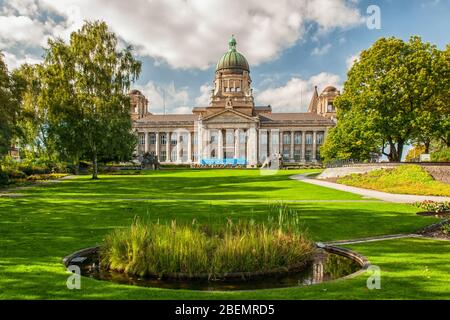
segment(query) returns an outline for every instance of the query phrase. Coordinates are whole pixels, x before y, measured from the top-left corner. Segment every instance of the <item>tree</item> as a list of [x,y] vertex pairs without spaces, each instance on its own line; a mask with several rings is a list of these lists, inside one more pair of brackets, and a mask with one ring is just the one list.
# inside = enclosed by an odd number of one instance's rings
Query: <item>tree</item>
[[55,150],[49,133],[48,116],[48,109],[42,101],[42,84],[41,80],[42,66],[38,64],[34,65],[25,64],[13,71],[12,75],[16,80],[18,87],[18,91],[21,96],[21,113],[18,119],[18,130],[17,134],[21,145],[27,147],[22,149],[22,156],[41,159],[56,160]]
[[100,157],[127,158],[136,145],[136,138],[131,131],[131,120],[129,114],[130,101],[127,94],[132,83],[138,78],[142,64],[133,57],[131,47],[118,51],[118,41],[114,33],[109,32],[107,25],[103,22],[87,22],[79,31],[72,33],[69,44],[65,44],[61,39],[51,40],[45,56],[43,76],[44,81],[43,92],[43,100],[48,102],[50,131],[55,137],[57,148],[61,154],[76,161],[83,157],[91,159],[93,166],[93,179],[98,179],[98,162]]
[[13,138],[14,138],[17,131],[17,119],[20,113],[20,95],[18,92],[19,87],[16,82],[15,78],[11,76],[3,59],[3,55],[0,51],[0,158],[7,153],[11,146]]
[[[448,88],[449,79],[442,79],[442,72],[439,71],[442,66],[441,52],[434,46],[428,43],[423,43],[419,37],[411,37],[410,41],[406,43],[400,39],[392,38],[381,38],[370,48],[362,52],[360,58],[348,73],[348,78],[344,86],[344,93],[336,99],[336,106],[338,110],[338,123],[335,132],[341,132],[340,138],[335,141],[340,147],[351,151],[347,155],[361,157],[365,156],[374,149],[387,156],[390,161],[396,162],[401,161],[404,145],[414,139],[422,141],[428,145],[436,130],[435,124],[443,112],[436,105],[435,101],[444,87]],[[333,150],[333,135],[326,145],[326,150]],[[358,148],[354,149],[355,143],[362,143]]]

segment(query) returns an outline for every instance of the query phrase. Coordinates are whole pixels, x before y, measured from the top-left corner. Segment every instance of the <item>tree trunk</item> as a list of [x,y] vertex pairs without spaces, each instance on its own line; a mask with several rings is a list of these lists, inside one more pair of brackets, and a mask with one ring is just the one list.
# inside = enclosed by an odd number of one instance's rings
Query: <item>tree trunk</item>
[[402,142],[398,142],[397,145],[397,147],[395,143],[391,141],[389,141],[390,150],[388,156],[389,162],[401,162],[402,155],[404,146],[404,143]]
[[424,144],[425,150],[425,154],[429,154],[430,152],[430,141],[428,140],[429,141],[425,141]]
[[98,167],[97,154],[98,153],[94,152],[93,161],[93,172],[92,179],[96,180],[97,178],[98,180]]

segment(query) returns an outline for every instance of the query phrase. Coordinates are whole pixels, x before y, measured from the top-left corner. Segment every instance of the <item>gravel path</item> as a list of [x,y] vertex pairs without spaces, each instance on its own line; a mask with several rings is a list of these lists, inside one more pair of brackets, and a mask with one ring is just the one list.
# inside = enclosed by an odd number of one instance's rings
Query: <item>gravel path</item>
[[394,194],[372,190],[349,186],[344,185],[316,179],[312,179],[305,175],[295,175],[290,177],[292,179],[300,181],[307,183],[342,191],[349,192],[361,195],[365,197],[377,199],[388,202],[401,203],[411,203],[420,202],[426,200],[430,200],[438,202],[450,202],[450,197],[431,196],[415,195]]

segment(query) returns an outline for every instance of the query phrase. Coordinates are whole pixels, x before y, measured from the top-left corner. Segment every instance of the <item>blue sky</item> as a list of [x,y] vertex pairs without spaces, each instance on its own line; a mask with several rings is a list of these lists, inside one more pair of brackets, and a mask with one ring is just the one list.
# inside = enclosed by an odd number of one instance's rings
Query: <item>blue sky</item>
[[[239,50],[247,57],[251,66],[251,73],[257,105],[271,104],[275,110],[281,112],[304,111],[310,99],[314,84],[321,88],[329,84],[341,87],[353,57],[381,37],[395,36],[406,40],[412,35],[419,35],[443,49],[450,41],[450,0],[385,0],[381,1],[349,0],[326,0],[236,1],[214,0],[210,1],[156,0],[149,1],[91,0],[0,0],[0,47],[11,69],[24,62],[39,62],[47,38],[57,36],[67,40],[70,32],[79,28],[85,19],[104,19],[124,43],[132,44],[143,63],[143,70],[136,87],[144,92],[150,100],[150,111],[157,113],[163,112],[162,92],[165,91],[167,112],[174,113],[189,113],[192,107],[206,104],[208,100],[208,86],[212,84],[216,62],[227,49],[227,42],[232,32],[236,36]],[[369,5],[378,5],[381,11],[381,30],[368,30],[365,19]]]

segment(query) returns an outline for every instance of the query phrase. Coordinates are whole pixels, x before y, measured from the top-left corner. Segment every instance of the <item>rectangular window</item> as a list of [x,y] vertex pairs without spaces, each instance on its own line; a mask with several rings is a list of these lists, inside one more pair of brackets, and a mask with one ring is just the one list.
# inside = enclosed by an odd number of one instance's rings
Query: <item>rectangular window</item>
[[176,162],[177,160],[177,152],[176,148],[173,148],[172,152],[171,153],[171,158],[172,162]]
[[283,136],[283,144],[288,145],[290,145],[291,141],[291,134],[289,133],[284,133]]
[[160,144],[162,145],[166,145],[167,138],[166,134],[161,134],[160,137]]
[[161,162],[165,162],[166,160],[166,150],[162,150],[160,154],[160,160]]
[[301,147],[295,147],[294,152],[294,160],[296,161],[300,161],[301,159]]
[[335,111],[333,102],[329,102],[328,106],[327,107],[327,112],[333,112]]
[[308,148],[305,153],[305,160],[307,161],[311,161],[312,159],[312,150],[308,150]]
[[277,132],[272,132],[272,145],[278,145],[279,143],[279,133]]
[[289,160],[290,158],[290,147],[288,146],[284,146],[283,149],[283,159],[285,160]]
[[234,144],[234,131],[232,130],[227,130],[226,133],[226,143],[230,145],[233,144]]
[[149,135],[149,144],[151,145],[155,145],[156,143],[156,135],[157,134],[153,133]]
[[311,133],[307,133],[306,136],[306,145],[312,145],[313,143],[313,134]]
[[297,145],[303,144],[302,143],[302,133],[300,132],[296,132],[294,138],[295,141],[293,142]]
[[316,138],[316,140],[318,145],[322,145],[324,142],[324,133],[322,132],[318,132]]
[[145,134],[140,134],[139,137],[139,144],[141,145],[145,145]]
[[172,133],[171,138],[171,144],[173,145],[177,145],[177,140],[178,138],[177,133]]

